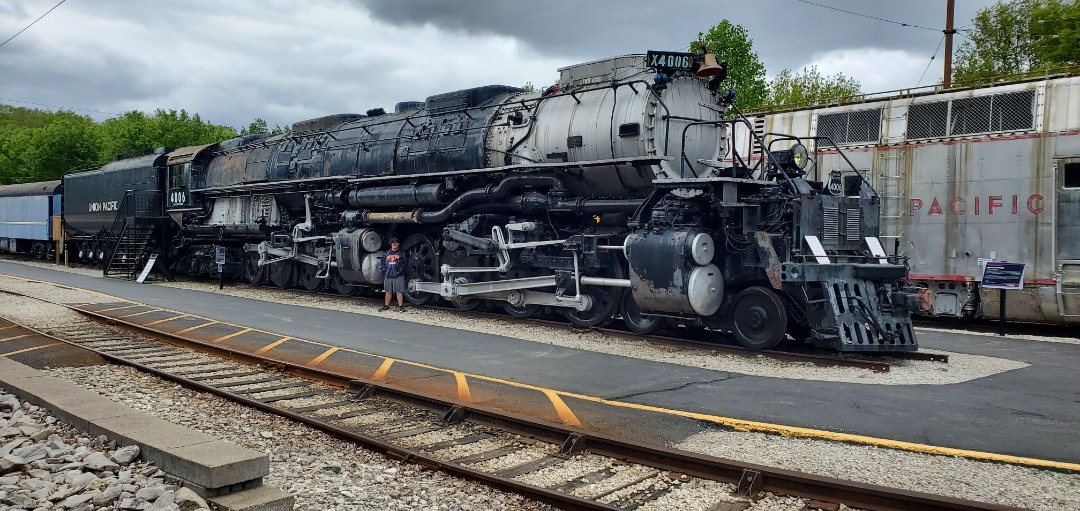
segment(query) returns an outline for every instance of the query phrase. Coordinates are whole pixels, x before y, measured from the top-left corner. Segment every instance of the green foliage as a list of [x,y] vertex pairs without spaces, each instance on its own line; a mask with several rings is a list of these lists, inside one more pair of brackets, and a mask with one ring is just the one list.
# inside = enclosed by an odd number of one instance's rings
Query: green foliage
[[794,74],[789,70],[782,70],[769,84],[769,94],[766,103],[768,108],[790,107],[834,103],[862,94],[860,81],[840,73],[826,77],[819,72],[816,66],[812,66]]
[[256,118],[249,126],[240,130],[239,135],[244,136],[253,134],[264,133],[271,135],[276,135],[286,133],[291,133],[291,126],[282,127],[276,123],[272,130],[268,128],[268,124],[263,118]]
[[732,88],[736,91],[735,105],[743,109],[752,109],[764,104],[768,96],[768,89],[766,81],[766,71],[757,54],[753,49],[752,42],[746,29],[740,25],[734,24],[725,19],[705,33],[698,33],[699,40],[691,43],[691,50],[700,53],[706,48],[716,56],[718,62],[728,61],[728,74],[722,89]]
[[962,32],[968,39],[961,44],[956,53],[952,79],[965,85],[976,85],[989,82],[991,77],[1003,75],[1025,75],[1060,67],[1080,64],[1080,0],[1003,0],[979,11],[974,19],[974,29]]
[[91,118],[64,111],[54,112],[0,105],[0,184],[30,182],[57,179],[70,170],[97,167],[112,160],[119,154],[140,152],[159,147],[174,148],[212,143],[236,136],[236,130],[203,122],[198,115],[189,115],[186,111],[158,110],[151,116],[136,110],[98,124]]

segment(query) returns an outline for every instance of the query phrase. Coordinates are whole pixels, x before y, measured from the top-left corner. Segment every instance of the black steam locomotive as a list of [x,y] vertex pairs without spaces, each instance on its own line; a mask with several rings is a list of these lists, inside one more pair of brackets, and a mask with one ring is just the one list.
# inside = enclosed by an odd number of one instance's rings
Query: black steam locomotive
[[[834,178],[845,173],[842,188],[806,178],[815,164],[816,141],[756,132],[731,104],[734,92],[716,94],[727,68],[691,53],[650,52],[649,56],[625,56],[563,68],[559,84],[541,91],[489,86],[436,95],[423,102],[400,102],[393,112],[337,115],[296,123],[290,134],[246,136],[211,145],[142,156],[65,177],[65,223],[76,230],[72,243],[111,268],[136,268],[149,251],[159,251],[171,271],[215,276],[219,270],[251,282],[319,289],[330,285],[344,294],[382,284],[379,260],[390,236],[399,238],[407,255],[407,299],[416,305],[441,298],[464,310],[493,302],[517,318],[555,310],[580,327],[595,327],[620,316],[630,329],[645,335],[670,322],[731,333],[745,347],[769,349],[789,335],[814,345],[842,351],[916,351],[909,315],[919,302],[917,290],[906,286],[906,264],[886,254],[878,242],[879,196],[855,169],[831,169]],[[122,189],[127,193],[109,198],[99,194]]]

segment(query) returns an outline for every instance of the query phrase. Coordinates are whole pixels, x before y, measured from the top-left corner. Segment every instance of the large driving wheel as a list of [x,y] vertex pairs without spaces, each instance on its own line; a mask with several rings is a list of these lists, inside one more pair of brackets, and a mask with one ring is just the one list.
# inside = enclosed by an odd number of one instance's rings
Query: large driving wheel
[[298,268],[297,277],[300,285],[307,291],[316,292],[322,291],[326,286],[326,279],[317,277],[319,269],[317,266],[306,264],[297,264]]
[[246,252],[244,258],[243,263],[244,277],[248,283],[255,285],[260,285],[265,281],[267,272],[265,267],[258,265],[259,255],[257,252]]
[[405,239],[402,247],[407,253],[406,271],[405,272],[406,288],[403,294],[405,299],[415,305],[427,304],[435,298],[435,294],[410,291],[407,284],[414,279],[425,282],[435,282],[439,280],[439,257],[431,238],[422,234],[414,234]]
[[631,292],[624,292],[621,307],[621,315],[626,326],[633,332],[640,335],[649,335],[654,333],[660,329],[664,323],[663,318],[655,316],[642,316],[640,307],[635,301]]
[[[624,289],[619,287],[599,286],[583,286],[582,293],[591,297],[592,307],[586,311],[579,311],[571,308],[562,310],[564,315],[572,325],[581,328],[592,328],[604,326],[610,322],[621,306]],[[612,260],[607,267],[598,271],[596,277],[623,278],[620,261]]]
[[290,288],[296,286],[296,275],[297,273],[294,262],[289,260],[269,264],[269,278],[272,283],[280,288]]
[[758,286],[754,286],[744,290],[734,297],[732,311],[732,333],[740,344],[751,349],[770,349],[783,340],[787,324],[787,314],[783,302],[772,290]]
[[342,278],[339,272],[335,269],[331,269],[331,275],[329,279],[331,282],[331,287],[337,291],[340,294],[344,296],[353,296],[359,293],[361,289],[360,286],[352,285]]

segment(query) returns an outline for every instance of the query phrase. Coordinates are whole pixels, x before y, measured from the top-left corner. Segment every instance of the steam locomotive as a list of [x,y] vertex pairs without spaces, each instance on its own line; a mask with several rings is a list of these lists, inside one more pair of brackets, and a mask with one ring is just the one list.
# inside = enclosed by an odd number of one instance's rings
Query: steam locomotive
[[[171,271],[217,276],[218,271],[251,282],[319,289],[329,285],[343,293],[381,285],[380,259],[390,237],[399,237],[406,259],[407,299],[416,305],[443,298],[463,310],[494,303],[515,318],[556,311],[579,327],[597,327],[619,316],[632,331],[646,335],[671,322],[731,334],[742,345],[756,349],[773,348],[789,335],[808,344],[843,351],[889,352],[917,350],[909,315],[920,306],[920,289],[908,285],[905,260],[886,253],[878,241],[880,197],[854,166],[839,170],[858,182],[841,190],[805,178],[819,159],[805,138],[757,132],[733,105],[734,91],[719,91],[727,69],[710,55],[651,51],[562,68],[558,84],[538,92],[503,86],[487,86],[431,96],[422,102],[399,102],[393,112],[336,115],[295,123],[290,134],[247,136],[209,145],[147,155],[64,177],[65,225],[79,227],[69,242],[111,247],[106,268],[129,261],[134,268],[150,251],[159,251]],[[749,151],[741,154],[735,133],[748,133]],[[122,189],[126,192],[110,202],[101,190]],[[111,188],[101,183],[121,175],[123,184]],[[139,202],[140,189],[156,196]]]

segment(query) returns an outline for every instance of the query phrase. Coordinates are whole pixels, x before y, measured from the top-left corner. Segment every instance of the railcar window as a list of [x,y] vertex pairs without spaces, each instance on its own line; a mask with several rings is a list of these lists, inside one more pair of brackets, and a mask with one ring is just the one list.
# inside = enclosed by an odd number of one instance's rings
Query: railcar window
[[1066,188],[1080,188],[1080,162],[1076,162],[1074,163],[1066,163],[1063,167],[1063,186]]
[[1035,115],[1035,91],[1020,91],[986,96],[959,98],[954,100],[915,104],[909,107],[907,134],[907,139],[935,138],[997,132],[1022,131],[1034,129]]
[[946,133],[949,105],[948,101],[914,104],[909,107],[908,115],[907,138],[912,139],[944,137]]
[[[879,141],[882,108],[877,108],[825,114],[818,117],[817,132],[818,136],[826,136],[839,145],[858,143],[875,142]],[[819,145],[830,146],[829,142],[822,140]]]

